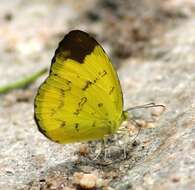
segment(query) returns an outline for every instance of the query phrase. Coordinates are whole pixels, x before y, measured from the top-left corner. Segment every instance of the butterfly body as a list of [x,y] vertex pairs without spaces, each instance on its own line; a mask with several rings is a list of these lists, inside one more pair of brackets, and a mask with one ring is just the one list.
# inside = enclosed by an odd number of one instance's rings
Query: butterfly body
[[105,135],[114,134],[121,124],[126,119],[126,115],[123,109],[123,99],[119,80],[117,74],[112,65],[108,57],[103,49],[96,40],[83,31],[73,30],[65,36],[63,40],[59,44],[51,64],[50,73],[48,77],[40,87],[35,98],[35,120],[40,131],[51,140],[60,143],[68,143],[91,140],[98,139],[102,139]]

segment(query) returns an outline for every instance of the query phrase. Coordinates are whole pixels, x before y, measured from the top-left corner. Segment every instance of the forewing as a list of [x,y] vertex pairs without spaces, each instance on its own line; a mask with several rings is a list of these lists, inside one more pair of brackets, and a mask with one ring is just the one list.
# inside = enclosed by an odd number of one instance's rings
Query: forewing
[[53,59],[49,76],[39,89],[35,101],[35,118],[39,128],[42,133],[52,140],[61,143],[65,143],[96,139],[102,138],[103,136],[114,132],[120,124],[122,115],[122,109],[123,103],[121,89],[117,75],[110,62],[106,54],[100,45],[91,37],[86,33],[78,30],[71,32],[61,41]]

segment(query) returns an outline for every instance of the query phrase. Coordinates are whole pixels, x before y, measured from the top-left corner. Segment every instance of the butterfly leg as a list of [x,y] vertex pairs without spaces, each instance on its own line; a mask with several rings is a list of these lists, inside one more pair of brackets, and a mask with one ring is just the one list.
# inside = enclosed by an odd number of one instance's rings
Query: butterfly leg
[[129,121],[118,130],[117,134],[122,135],[122,138],[120,142],[119,140],[119,145],[122,147],[123,151],[123,155],[124,159],[127,159],[128,147],[130,140],[132,143],[130,144],[133,144],[139,133],[141,128],[140,128],[134,120],[131,120]]
[[110,152],[108,148],[107,147],[107,137],[103,137],[105,138],[101,139],[101,143],[100,141],[99,146],[97,149],[97,153],[95,157],[94,156],[93,160],[97,160],[100,156],[103,151],[104,151],[104,160],[108,159],[107,158],[107,155],[110,155]]
[[101,139],[101,142],[97,144],[97,148],[95,152],[96,154],[96,155],[93,159],[93,160],[97,160],[101,154],[103,149],[104,149],[104,141],[105,140]]

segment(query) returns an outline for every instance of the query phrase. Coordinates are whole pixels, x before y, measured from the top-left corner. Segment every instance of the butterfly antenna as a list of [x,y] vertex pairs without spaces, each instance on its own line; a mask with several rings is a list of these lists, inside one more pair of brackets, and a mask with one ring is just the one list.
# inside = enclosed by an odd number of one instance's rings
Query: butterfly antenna
[[133,107],[129,108],[128,108],[124,111],[128,111],[126,112],[137,109],[142,109],[156,107],[162,107],[164,112],[166,108],[164,105],[160,104],[156,104],[153,102],[143,105]]

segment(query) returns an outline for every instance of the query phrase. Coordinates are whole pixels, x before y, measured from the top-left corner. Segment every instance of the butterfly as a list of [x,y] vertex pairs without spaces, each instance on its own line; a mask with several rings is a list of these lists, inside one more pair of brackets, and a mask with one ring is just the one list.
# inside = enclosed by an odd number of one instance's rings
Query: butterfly
[[34,106],[34,117],[39,130],[43,134],[49,139],[58,143],[70,143],[100,139],[103,139],[105,136],[116,133],[122,122],[127,119],[127,111],[123,111],[123,97],[120,83],[116,72],[108,56],[98,42],[86,32],[78,30],[72,30],[63,38],[55,52],[55,54],[52,60],[49,75],[46,79],[40,86],[35,97]]

